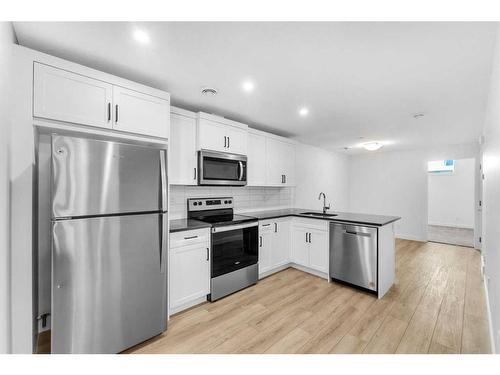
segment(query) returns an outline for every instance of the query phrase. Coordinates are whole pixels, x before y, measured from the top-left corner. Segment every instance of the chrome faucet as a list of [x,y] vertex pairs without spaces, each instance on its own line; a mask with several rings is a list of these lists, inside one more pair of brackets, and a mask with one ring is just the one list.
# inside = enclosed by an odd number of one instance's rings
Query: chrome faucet
[[326,206],[326,196],[324,192],[320,192],[318,199],[319,200],[320,200],[322,195],[323,197],[323,214],[326,214],[327,210],[330,209],[330,205]]

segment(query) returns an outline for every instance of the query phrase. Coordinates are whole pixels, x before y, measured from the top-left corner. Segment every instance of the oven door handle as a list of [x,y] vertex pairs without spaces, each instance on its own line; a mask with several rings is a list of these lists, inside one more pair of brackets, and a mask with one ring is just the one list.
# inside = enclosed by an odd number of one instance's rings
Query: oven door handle
[[220,227],[213,227],[211,230],[212,233],[217,233],[224,232],[241,229],[258,226],[258,221],[249,223],[242,224],[232,225]]
[[238,180],[241,181],[242,181],[243,177],[243,162],[241,161],[239,161],[239,176]]

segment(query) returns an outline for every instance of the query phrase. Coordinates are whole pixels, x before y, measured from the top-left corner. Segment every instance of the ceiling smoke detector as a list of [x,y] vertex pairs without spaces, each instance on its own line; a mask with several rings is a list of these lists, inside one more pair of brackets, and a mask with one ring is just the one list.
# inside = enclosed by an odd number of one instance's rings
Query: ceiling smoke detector
[[217,89],[209,87],[203,87],[201,91],[202,94],[206,96],[213,96],[217,95],[218,92]]
[[418,114],[414,114],[413,117],[413,118],[418,120],[419,119],[423,118],[424,116],[424,114],[422,113],[416,113]]

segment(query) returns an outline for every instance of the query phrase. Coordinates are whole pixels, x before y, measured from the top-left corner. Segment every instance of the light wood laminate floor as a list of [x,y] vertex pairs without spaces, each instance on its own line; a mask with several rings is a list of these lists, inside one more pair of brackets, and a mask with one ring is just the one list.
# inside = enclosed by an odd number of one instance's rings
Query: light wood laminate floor
[[213,303],[205,303],[172,317],[165,333],[127,351],[129,353],[489,353],[489,342],[484,294],[480,270],[480,254],[474,249],[443,244],[396,240],[396,283],[383,299],[377,300],[374,296],[349,287],[327,281],[292,268],[280,272],[262,280],[258,284]]

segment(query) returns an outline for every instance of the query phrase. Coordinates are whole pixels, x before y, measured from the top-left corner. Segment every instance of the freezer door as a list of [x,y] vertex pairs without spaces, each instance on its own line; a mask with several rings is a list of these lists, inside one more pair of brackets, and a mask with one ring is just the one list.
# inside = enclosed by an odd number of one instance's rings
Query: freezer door
[[52,217],[57,218],[153,211],[166,211],[166,150],[157,148],[140,146],[121,143],[83,138],[52,135],[52,156],[51,160],[52,178],[51,192],[52,196]]
[[167,215],[149,214],[67,220],[53,222],[52,260],[53,264],[52,289],[52,324],[51,345],[52,353],[117,353],[163,332],[166,328],[167,312],[167,293],[166,262],[168,233],[166,233]]

